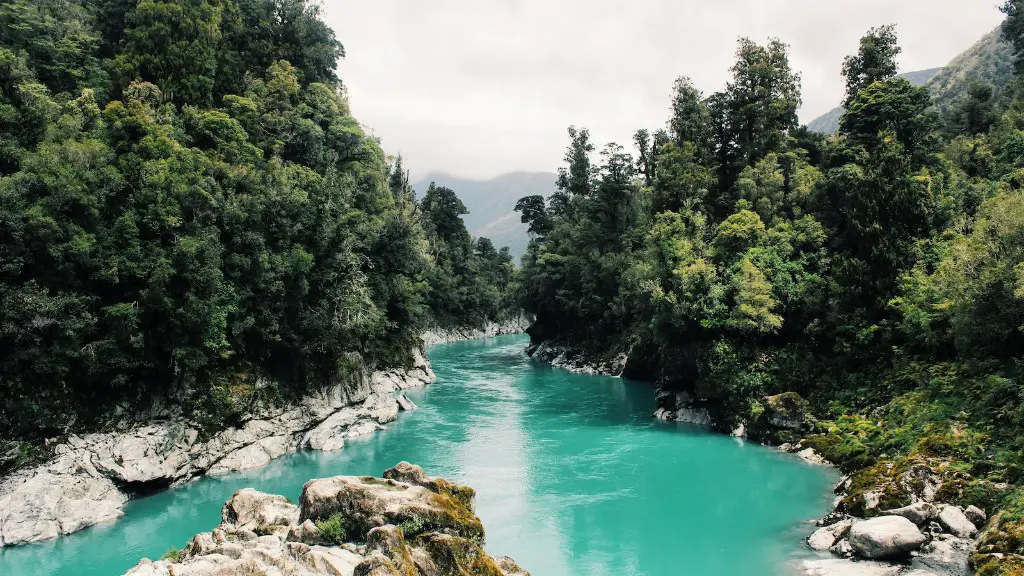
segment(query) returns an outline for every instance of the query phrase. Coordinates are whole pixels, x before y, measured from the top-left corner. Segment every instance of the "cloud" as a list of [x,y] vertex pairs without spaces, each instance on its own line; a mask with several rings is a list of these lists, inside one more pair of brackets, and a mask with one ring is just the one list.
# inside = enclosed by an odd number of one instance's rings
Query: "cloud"
[[347,57],[339,67],[357,117],[378,135],[388,153],[402,153],[415,174],[442,171],[469,177],[489,177],[514,170],[553,171],[561,164],[569,124],[589,127],[597,142],[617,141],[626,145],[637,128],[661,128],[667,119],[669,93],[674,77],[687,74],[707,94],[724,88],[738,37],[746,36],[762,42],[775,36],[790,44],[792,65],[803,74],[804,122],[834,107],[844,93],[840,70],[843,57],[856,50],[858,38],[871,26],[896,22],[904,51],[900,66],[906,71],[942,66],[997,25],[1002,18],[994,2],[953,0],[639,0],[463,0],[343,2],[327,0],[324,15],[346,47]]

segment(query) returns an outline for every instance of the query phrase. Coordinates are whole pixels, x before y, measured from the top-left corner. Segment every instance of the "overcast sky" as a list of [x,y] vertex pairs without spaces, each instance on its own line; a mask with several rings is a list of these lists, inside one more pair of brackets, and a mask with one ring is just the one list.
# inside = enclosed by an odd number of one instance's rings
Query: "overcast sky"
[[464,177],[487,178],[511,171],[555,171],[567,144],[566,128],[572,124],[589,128],[596,143],[616,141],[626,146],[637,128],[657,129],[665,125],[672,80],[686,74],[707,94],[723,89],[739,36],[747,36],[760,42],[776,36],[791,45],[791,63],[803,76],[802,121],[807,122],[835,106],[843,98],[842,57],[856,50],[858,38],[871,26],[896,22],[902,48],[902,72],[942,66],[991,30],[1002,20],[995,0],[373,0],[362,2],[325,0],[325,13],[348,52],[339,69],[358,119],[380,137],[388,154],[402,153],[416,177],[437,170]]

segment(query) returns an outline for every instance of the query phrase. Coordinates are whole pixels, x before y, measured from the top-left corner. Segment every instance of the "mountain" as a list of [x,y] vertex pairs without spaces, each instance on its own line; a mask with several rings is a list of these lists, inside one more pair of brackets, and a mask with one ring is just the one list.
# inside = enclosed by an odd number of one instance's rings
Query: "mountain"
[[[840,106],[813,120],[807,124],[808,128],[812,131],[827,134],[832,134],[838,131],[841,119],[845,111],[843,107]],[[901,74],[900,77],[906,79],[912,84],[916,86],[921,86],[926,84],[943,70],[943,68],[934,68],[932,69],[916,71]]]
[[1009,84],[1013,77],[1013,46],[1001,38],[1001,27],[997,27],[969,49],[955,58],[938,74],[927,83],[934,93],[934,101],[940,112],[944,112],[955,105],[965,97],[970,86],[976,83],[983,83],[995,87],[997,96]]
[[462,218],[473,237],[489,237],[496,247],[508,246],[516,262],[525,251],[528,244],[527,227],[521,223],[519,214],[514,211],[515,203],[522,197],[536,194],[547,196],[554,190],[557,174],[544,172],[513,172],[487,180],[466,179],[442,173],[431,174],[412,184],[418,196],[422,196],[432,182],[453,189],[470,212]]

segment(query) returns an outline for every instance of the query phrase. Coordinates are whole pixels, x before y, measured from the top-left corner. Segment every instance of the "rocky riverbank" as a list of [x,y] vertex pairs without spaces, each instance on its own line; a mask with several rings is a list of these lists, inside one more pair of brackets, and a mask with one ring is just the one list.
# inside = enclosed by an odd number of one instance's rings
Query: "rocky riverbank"
[[204,439],[197,424],[173,416],[126,430],[73,436],[56,448],[54,458],[43,465],[18,471],[0,481],[0,547],[49,539],[120,517],[123,504],[136,495],[162,490],[204,474],[220,474],[263,466],[275,458],[301,449],[332,451],[343,447],[345,439],[371,433],[396,418],[400,410],[412,410],[416,406],[401,392],[406,389],[426,385],[436,378],[425,356],[416,352],[414,366],[407,370],[389,370],[359,375],[351,381],[307,397],[293,405],[257,408],[240,426],[224,430]]
[[[815,465],[845,465],[850,472],[835,488],[835,511],[819,520],[805,542],[820,558],[799,561],[793,572],[807,576],[970,576],[972,555],[977,550],[979,534],[986,524],[986,513],[976,506],[962,505],[953,486],[967,484],[964,478],[955,475],[955,462],[924,461],[909,467],[882,459],[859,465],[828,458],[842,453],[843,432],[813,417],[808,402],[796,394],[787,393],[756,399],[749,414],[734,414],[687,391],[658,390],[655,418],[700,426],[779,448]],[[582,373],[619,375],[628,370],[625,353],[611,360],[591,357],[572,347],[548,341],[531,346],[528,351],[533,357],[564,369]]]
[[298,507],[283,497],[245,489],[236,492],[222,509],[222,523],[212,532],[197,534],[183,550],[159,561],[143,560],[125,576],[176,576],[277,574],[350,576],[388,576],[468,574],[484,576],[530,576],[508,557],[492,558],[483,550],[484,528],[474,512],[475,491],[471,488],[428,476],[420,467],[403,462],[383,473],[383,477],[336,477],[309,481],[303,487]]
[[421,338],[426,346],[451,343],[477,339],[491,338],[497,336],[506,335],[523,334],[533,321],[525,315],[518,315],[499,323],[490,322],[480,328],[465,328],[447,329],[435,328],[424,333]]
[[625,352],[608,359],[593,358],[576,348],[552,341],[544,341],[538,344],[531,345],[527,350],[527,354],[539,360],[568,371],[582,374],[605,375],[618,377],[622,376],[629,358]]

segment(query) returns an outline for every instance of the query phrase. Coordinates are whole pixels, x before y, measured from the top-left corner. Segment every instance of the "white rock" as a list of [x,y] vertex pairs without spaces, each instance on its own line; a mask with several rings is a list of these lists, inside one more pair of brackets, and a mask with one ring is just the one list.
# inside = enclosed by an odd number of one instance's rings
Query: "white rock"
[[887,558],[907,554],[918,549],[925,543],[927,539],[913,522],[901,516],[881,516],[855,524],[850,530],[849,541],[855,553],[859,556],[871,559]]
[[243,488],[237,492],[227,501],[222,509],[222,523],[231,524],[240,529],[249,530],[259,533],[266,533],[279,526],[289,526],[298,523],[299,515],[299,508],[295,505],[290,503],[284,496],[267,494],[250,488]]
[[[346,437],[371,433],[398,415],[399,403],[392,395],[395,391],[428,384],[436,378],[423,354],[415,350],[413,368],[353,376],[349,381],[309,395],[295,405],[284,407],[258,407],[243,427],[225,430],[200,443],[198,431],[165,413],[168,421],[137,427],[124,432],[70,436],[65,444],[55,447],[55,458],[47,464],[18,472],[0,480],[0,547],[49,539],[119,517],[129,494],[118,488],[156,489],[179,483],[204,473],[219,474],[260,467],[285,454],[301,448],[332,450],[341,448]],[[375,392],[374,387],[389,391],[385,394]]]
[[938,516],[938,520],[941,525],[952,534],[961,538],[973,538],[977,533],[977,528],[967,517],[959,507],[948,505],[942,508]]
[[853,525],[853,521],[844,521],[818,529],[807,538],[807,543],[812,549],[820,551],[828,550],[847,534]]
[[356,408],[346,407],[337,412],[306,433],[301,442],[301,446],[306,449],[322,451],[333,451],[341,449],[344,445],[344,438],[349,428],[359,417],[360,412]]
[[59,462],[52,471],[46,470],[30,475],[15,475],[5,480],[0,496],[0,546],[17,545],[54,538],[63,534],[69,534],[86,527],[118,518],[122,515],[121,507],[128,499],[110,479],[90,474],[88,470],[67,469]]
[[897,576],[903,568],[886,563],[867,561],[857,561],[842,559],[826,559],[824,560],[807,560],[803,562],[804,573],[808,576]]
[[900,508],[887,511],[883,514],[888,515],[902,516],[913,522],[920,527],[924,527],[938,516],[939,509],[932,504],[927,502],[919,502]]
[[804,461],[814,465],[823,466],[831,466],[831,464],[813,448],[807,448],[795,453]]
[[418,407],[403,393],[401,393],[396,396],[396,400],[398,403],[400,409],[404,411],[413,411]]

